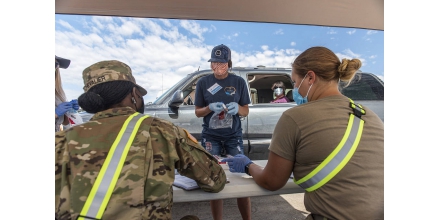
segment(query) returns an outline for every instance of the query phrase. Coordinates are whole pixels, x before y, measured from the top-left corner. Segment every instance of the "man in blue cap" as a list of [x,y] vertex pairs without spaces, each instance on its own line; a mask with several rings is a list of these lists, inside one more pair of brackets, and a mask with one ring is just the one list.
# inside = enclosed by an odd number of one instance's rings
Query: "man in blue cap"
[[[238,154],[243,154],[244,149],[243,147],[242,132],[240,116],[245,117],[249,114],[249,106],[250,100],[247,85],[243,78],[233,74],[228,71],[232,66],[231,55],[231,50],[226,46],[222,44],[212,48],[210,63],[213,74],[201,78],[197,83],[195,97],[195,113],[197,117],[203,117],[202,145],[210,154],[221,156],[221,149],[224,148],[227,156],[234,156]],[[239,210],[243,219],[251,219],[251,208],[250,197],[238,198],[237,202]],[[214,220],[222,219],[223,204],[223,200],[213,200],[211,203],[211,209]]]

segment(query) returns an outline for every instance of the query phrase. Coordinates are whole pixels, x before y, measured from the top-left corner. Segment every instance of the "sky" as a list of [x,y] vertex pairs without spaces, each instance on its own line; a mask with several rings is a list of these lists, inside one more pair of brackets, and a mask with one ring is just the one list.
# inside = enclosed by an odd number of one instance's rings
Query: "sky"
[[192,20],[139,18],[80,15],[65,15],[55,14],[55,55],[71,60],[71,65],[66,69],[61,69],[62,84],[68,100],[75,99],[83,93],[82,71],[94,63],[104,60],[118,60],[128,64],[131,68],[138,84],[144,87],[149,92],[144,98],[145,103],[152,102],[165,91],[185,76],[197,70],[209,69],[209,60],[212,48],[217,45],[222,44],[226,45],[231,49],[233,66],[254,67],[261,65],[269,67],[288,67],[298,55],[309,47],[318,46],[323,46],[332,50],[340,59],[345,58],[351,59],[356,58],[362,61],[361,71],[373,73],[384,80],[384,31],[350,28],[282,24],[227,21]]

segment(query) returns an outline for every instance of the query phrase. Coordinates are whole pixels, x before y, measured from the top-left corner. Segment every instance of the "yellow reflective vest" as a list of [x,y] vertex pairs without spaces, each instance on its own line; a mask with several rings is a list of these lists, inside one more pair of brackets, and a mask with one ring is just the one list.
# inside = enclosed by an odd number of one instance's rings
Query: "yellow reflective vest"
[[340,171],[341,171],[351,158],[356,150],[362,135],[364,121],[360,116],[365,115],[365,111],[360,104],[355,104],[350,98],[350,106],[353,110],[353,113],[350,113],[347,128],[344,135],[342,139],[338,145],[332,152],[322,163],[306,176],[298,180],[297,181],[294,177],[293,181],[308,192],[311,192],[319,188],[325,184],[333,178]]

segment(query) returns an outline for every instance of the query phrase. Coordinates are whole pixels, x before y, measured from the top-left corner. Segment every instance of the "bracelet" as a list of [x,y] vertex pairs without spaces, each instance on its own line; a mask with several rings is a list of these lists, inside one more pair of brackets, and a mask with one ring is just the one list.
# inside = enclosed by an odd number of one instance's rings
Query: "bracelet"
[[250,176],[251,176],[249,172],[249,167],[252,163],[253,165],[253,162],[248,163],[245,167],[245,173]]

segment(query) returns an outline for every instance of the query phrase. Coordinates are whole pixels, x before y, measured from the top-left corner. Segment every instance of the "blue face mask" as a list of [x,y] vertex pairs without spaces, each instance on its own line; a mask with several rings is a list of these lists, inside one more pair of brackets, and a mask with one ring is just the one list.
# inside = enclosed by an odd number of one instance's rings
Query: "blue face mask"
[[303,82],[305,78],[306,77],[304,77],[300,84],[298,88],[294,87],[293,92],[293,97],[294,101],[298,104],[296,105],[300,105],[308,102],[307,97],[310,90],[313,85],[313,83],[308,90],[308,91],[305,97],[302,97],[299,93],[299,91],[298,91]]

